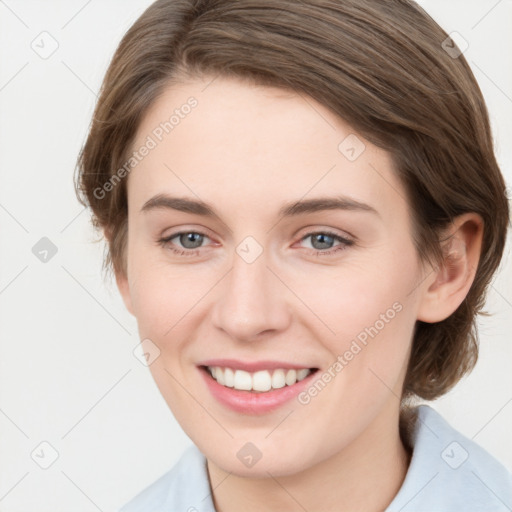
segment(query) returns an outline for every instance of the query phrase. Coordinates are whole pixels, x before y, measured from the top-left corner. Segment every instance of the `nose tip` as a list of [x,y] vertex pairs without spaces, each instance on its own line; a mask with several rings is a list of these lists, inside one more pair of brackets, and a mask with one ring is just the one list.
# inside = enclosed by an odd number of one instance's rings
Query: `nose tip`
[[[250,263],[243,257],[236,257],[232,267],[230,271],[219,288],[219,296],[214,305],[212,319],[214,325],[229,334],[232,338],[244,341],[256,340],[275,331],[279,331],[286,328],[290,320],[288,307],[282,285],[272,272],[268,268],[264,257],[260,256]],[[255,248],[248,240],[247,245],[248,250],[246,254],[250,254],[252,258],[255,253]]]

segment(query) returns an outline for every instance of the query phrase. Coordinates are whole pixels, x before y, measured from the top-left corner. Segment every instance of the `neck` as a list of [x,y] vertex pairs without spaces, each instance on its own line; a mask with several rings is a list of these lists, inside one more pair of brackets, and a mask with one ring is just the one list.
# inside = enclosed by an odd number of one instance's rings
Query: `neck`
[[391,502],[401,487],[408,469],[411,454],[409,447],[402,442],[399,429],[399,414],[398,408],[391,413],[381,414],[357,439],[338,453],[303,471],[285,476],[254,479],[228,474],[209,460],[207,464],[216,512],[232,512],[241,510],[245,512],[295,510],[321,510],[325,512],[345,511],[356,512],[382,512]]

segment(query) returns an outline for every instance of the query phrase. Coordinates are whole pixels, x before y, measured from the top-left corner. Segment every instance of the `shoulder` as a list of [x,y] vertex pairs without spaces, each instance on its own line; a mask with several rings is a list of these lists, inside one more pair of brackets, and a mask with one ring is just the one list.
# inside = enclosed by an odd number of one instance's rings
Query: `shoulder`
[[410,466],[402,486],[395,498],[385,512],[429,512],[433,510],[443,512],[464,510],[466,512],[478,511],[499,512],[512,510],[512,475],[502,464],[476,443],[453,428],[437,411],[425,404],[416,408],[416,417],[411,442],[413,451]]
[[138,494],[121,508],[118,512],[167,512],[177,510],[184,512],[215,512],[211,496],[211,491],[207,474],[206,459],[196,446],[193,445],[187,448],[174,467]]

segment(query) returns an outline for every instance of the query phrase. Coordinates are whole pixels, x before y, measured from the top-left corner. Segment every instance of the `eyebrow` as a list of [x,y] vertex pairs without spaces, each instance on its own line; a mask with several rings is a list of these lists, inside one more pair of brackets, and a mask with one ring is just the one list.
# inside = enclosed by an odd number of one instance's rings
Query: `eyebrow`
[[[286,204],[279,210],[278,215],[283,218],[296,216],[308,213],[312,213],[329,210],[340,210],[372,213],[380,217],[379,211],[367,204],[346,196],[338,196],[336,197],[322,197],[311,199],[294,201]],[[222,222],[220,217],[212,206],[200,200],[181,197],[174,197],[163,194],[159,194],[146,201],[140,211],[145,212],[158,209],[171,209],[216,219]]]
[[[320,197],[313,199],[295,201],[285,204],[279,211],[279,217],[283,218],[329,210],[340,210],[372,213],[380,217],[379,212],[370,205],[346,196],[339,196],[337,197]],[[158,194],[144,203],[140,212],[148,212],[152,210],[168,209],[202,216],[212,218],[224,223],[213,207],[207,203],[198,199],[191,199],[184,197],[174,197],[164,194]]]

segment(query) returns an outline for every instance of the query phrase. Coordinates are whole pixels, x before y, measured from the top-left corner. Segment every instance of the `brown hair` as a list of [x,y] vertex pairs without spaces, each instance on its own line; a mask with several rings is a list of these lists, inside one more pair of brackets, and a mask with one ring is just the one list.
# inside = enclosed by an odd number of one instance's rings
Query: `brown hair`
[[439,235],[457,215],[476,211],[484,221],[483,245],[475,279],[464,302],[448,319],[435,323],[416,322],[411,356],[401,398],[435,399],[444,393],[473,368],[478,356],[476,314],[482,314],[488,285],[501,260],[509,222],[509,209],[504,180],[495,159],[487,111],[479,87],[464,57],[445,51],[447,35],[436,22],[411,0],[339,0],[159,0],[152,4],[123,37],[106,74],[88,137],[78,159],[77,192],[83,204],[92,207],[94,225],[106,232],[110,248],[104,264],[123,274],[126,268],[127,210],[126,178],[106,193],[98,194],[126,161],[141,119],[163,89],[185,77],[222,75],[247,80],[255,84],[275,86],[309,95],[350,124],[360,135],[392,154],[397,175],[404,185],[412,214],[414,244],[422,260],[437,266],[442,263],[442,247]]

